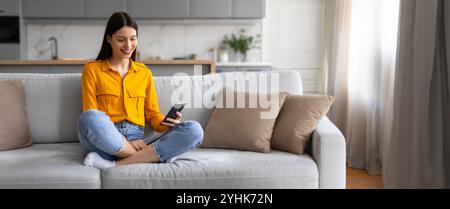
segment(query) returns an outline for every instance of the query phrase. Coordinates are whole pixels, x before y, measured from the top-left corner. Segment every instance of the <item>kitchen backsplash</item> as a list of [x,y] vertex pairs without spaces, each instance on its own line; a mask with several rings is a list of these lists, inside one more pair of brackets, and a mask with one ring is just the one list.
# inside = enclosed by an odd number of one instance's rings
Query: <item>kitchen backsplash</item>
[[[238,33],[239,29],[246,29],[248,34],[253,35],[262,34],[262,22],[254,22],[256,23],[228,24],[153,24],[145,25],[139,24],[138,50],[140,53],[140,59],[147,59],[159,57],[163,59],[171,59],[175,57],[185,57],[191,54],[196,54],[198,59],[212,59],[210,49],[214,47],[218,48],[225,34]],[[27,59],[40,60],[50,59],[51,55],[50,45],[47,39],[52,36],[56,37],[58,41],[58,54],[60,58],[73,58],[94,59],[97,55],[99,51],[104,33],[105,25],[87,24],[29,24],[26,26],[27,34]],[[261,61],[262,54],[260,49],[254,49],[248,52],[248,61],[255,62]]]

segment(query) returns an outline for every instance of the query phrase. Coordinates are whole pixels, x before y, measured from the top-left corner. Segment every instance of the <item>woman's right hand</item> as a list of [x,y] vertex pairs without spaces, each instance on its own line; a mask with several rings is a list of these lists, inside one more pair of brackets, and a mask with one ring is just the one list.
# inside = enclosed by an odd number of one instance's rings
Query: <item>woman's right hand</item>
[[129,142],[136,150],[137,151],[141,150],[147,146],[147,144],[142,140],[134,140]]
[[167,126],[171,128],[177,124],[181,123],[181,119],[183,116],[180,112],[176,112],[176,117],[175,119],[167,117],[169,118],[165,119],[168,121],[166,122],[161,122],[161,125]]

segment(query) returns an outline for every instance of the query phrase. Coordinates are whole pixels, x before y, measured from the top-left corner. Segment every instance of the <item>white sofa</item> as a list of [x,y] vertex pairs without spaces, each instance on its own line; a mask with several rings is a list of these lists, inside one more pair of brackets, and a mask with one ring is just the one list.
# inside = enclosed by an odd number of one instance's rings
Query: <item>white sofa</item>
[[[27,113],[31,135],[34,144],[30,147],[0,152],[0,188],[159,188],[263,188],[345,188],[345,140],[342,134],[328,118],[324,117],[315,130],[306,154],[300,155],[274,150],[269,153],[261,153],[223,149],[213,149],[199,148],[181,155],[173,163],[153,164],[138,164],[114,167],[103,171],[82,165],[82,149],[77,140],[76,127],[78,118],[81,113],[81,74],[20,74],[5,73],[0,75],[0,80],[15,79],[22,80],[26,91]],[[158,77],[154,76],[161,113],[166,113],[171,105],[171,93],[180,87],[173,77]],[[295,71],[276,72],[280,79],[280,90],[296,94],[302,94],[302,84],[300,75]],[[219,77],[223,78],[225,74],[199,76],[189,76],[190,83],[189,87],[196,97],[200,96],[208,84],[207,79],[213,84]],[[187,108],[183,110],[184,120],[194,119],[200,122],[205,129],[213,109],[204,108]],[[274,72],[259,72],[271,76]],[[206,103],[214,101],[205,99]]]

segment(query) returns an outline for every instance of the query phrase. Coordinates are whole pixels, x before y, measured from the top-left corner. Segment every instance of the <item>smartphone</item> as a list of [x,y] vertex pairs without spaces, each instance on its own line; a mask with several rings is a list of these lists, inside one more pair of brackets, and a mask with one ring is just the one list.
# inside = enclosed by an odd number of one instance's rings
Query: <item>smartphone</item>
[[184,107],[186,104],[186,102],[176,102],[178,103],[174,104],[168,113],[165,117],[163,121],[164,122],[168,122],[167,119],[168,118],[176,119],[175,118],[177,117],[176,112],[181,112]]

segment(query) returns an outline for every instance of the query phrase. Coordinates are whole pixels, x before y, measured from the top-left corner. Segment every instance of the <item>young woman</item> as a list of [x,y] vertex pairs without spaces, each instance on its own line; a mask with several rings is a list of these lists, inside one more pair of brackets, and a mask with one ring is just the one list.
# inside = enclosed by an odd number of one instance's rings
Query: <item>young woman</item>
[[[119,12],[114,14],[109,18],[106,28],[101,49],[96,60],[85,64],[82,76],[82,95],[83,111],[78,123],[78,134],[79,140],[84,149],[86,155],[84,165],[103,169],[119,165],[135,163],[158,162],[166,162],[176,156],[199,146],[203,139],[203,131],[198,122],[192,121],[181,122],[182,114],[178,112],[175,119],[168,118],[168,122],[163,122],[165,116],[159,112],[159,108],[152,72],[143,64],[135,62],[137,44],[138,28],[136,23],[127,13]],[[144,139],[144,132],[145,122],[149,123],[153,129],[159,132],[165,132],[157,141],[150,144]]]

